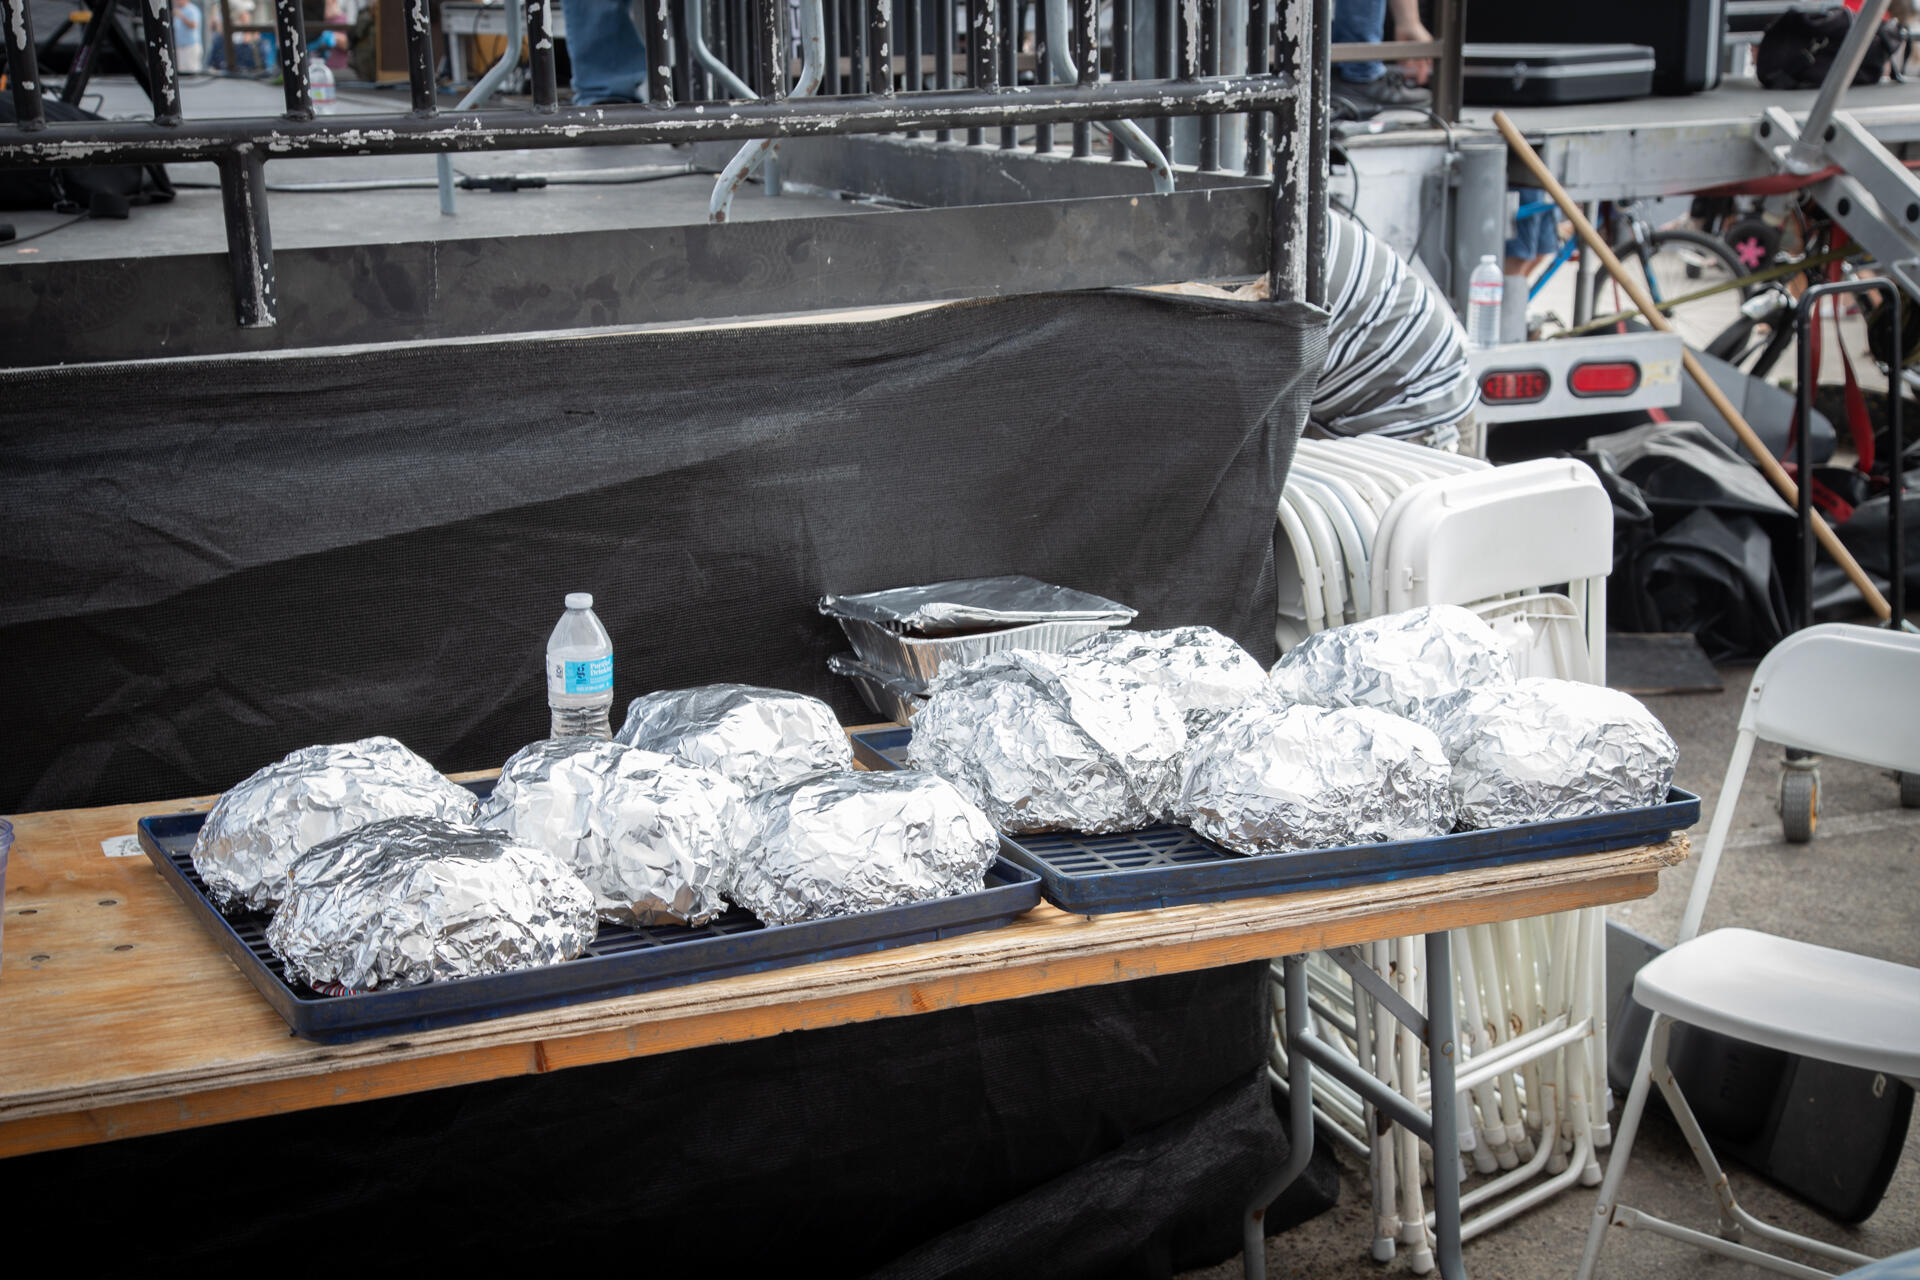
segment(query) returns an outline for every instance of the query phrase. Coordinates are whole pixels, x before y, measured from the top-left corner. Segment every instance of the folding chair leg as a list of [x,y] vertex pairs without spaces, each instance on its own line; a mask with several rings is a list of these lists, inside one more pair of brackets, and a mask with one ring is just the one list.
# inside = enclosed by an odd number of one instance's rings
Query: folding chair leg
[[[1590,1280],[1607,1232],[1613,1221],[1617,1199],[1652,1084],[1652,1067],[1655,1035],[1650,1034],[1643,1048],[1628,1098],[1615,1132],[1582,1258],[1576,1273],[1576,1280]],[[1656,1014],[1653,1029],[1658,1032],[1667,1020]]]
[[1713,1153],[1705,1135],[1678,1085],[1667,1058],[1671,1021],[1660,1017],[1650,1035],[1653,1051],[1653,1078],[1683,1134],[1714,1196],[1720,1220],[1719,1232],[1723,1239],[1740,1241],[1742,1231],[1731,1185]]

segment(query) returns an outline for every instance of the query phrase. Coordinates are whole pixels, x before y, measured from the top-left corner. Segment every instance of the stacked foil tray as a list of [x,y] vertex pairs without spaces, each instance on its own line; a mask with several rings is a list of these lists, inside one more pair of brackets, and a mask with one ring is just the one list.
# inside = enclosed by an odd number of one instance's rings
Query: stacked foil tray
[[906,724],[924,700],[927,686],[944,668],[967,665],[994,653],[1018,648],[1060,652],[1087,637],[1131,622],[1136,611],[1118,602],[1021,577],[1009,576],[941,583],[856,596],[828,596],[820,602],[820,610],[840,623],[855,652],[830,657],[829,669],[852,680],[868,707],[896,722]]

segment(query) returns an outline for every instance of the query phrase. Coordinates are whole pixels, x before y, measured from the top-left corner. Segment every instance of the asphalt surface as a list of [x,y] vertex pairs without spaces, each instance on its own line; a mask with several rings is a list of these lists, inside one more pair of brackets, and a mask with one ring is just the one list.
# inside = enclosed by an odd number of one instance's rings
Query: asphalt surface
[[[1920,810],[1901,810],[1894,779],[1878,770],[1830,759],[1821,765],[1821,817],[1814,843],[1797,847],[1783,843],[1774,806],[1781,768],[1780,749],[1761,744],[1740,790],[1734,825],[1703,927],[1739,925],[1920,966]],[[1736,1165],[1728,1169],[1740,1204],[1763,1220],[1874,1256],[1920,1248],[1920,1125],[1909,1132],[1901,1164],[1876,1214],[1857,1226],[1840,1226]],[[1466,1244],[1466,1268],[1476,1280],[1571,1280],[1582,1251],[1597,1192],[1579,1186]],[[1329,1280],[1366,1280],[1411,1273],[1404,1255],[1382,1266],[1370,1259],[1369,1192],[1364,1164],[1342,1152],[1342,1201],[1327,1214],[1268,1242],[1268,1275]],[[1703,796],[1702,821],[1692,834],[1701,843],[1720,791],[1752,667],[1722,668],[1722,693],[1647,698],[1681,748],[1676,783]],[[1716,1223],[1713,1201],[1677,1128],[1661,1110],[1650,1107],[1634,1149],[1622,1201],[1710,1234]],[[1612,1229],[1596,1274],[1604,1280],[1713,1280],[1769,1273],[1646,1232]],[[1610,908],[1612,918],[1664,944],[1674,940],[1696,868],[1693,860],[1665,874],[1655,897]],[[1227,1280],[1242,1273],[1238,1257],[1217,1267],[1188,1273],[1186,1280]]]

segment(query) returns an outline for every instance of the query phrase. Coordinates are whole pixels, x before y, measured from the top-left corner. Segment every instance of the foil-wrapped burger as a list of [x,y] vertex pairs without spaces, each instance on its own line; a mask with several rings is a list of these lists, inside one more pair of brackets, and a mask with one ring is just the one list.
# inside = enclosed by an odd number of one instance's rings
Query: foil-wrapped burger
[[519,843],[503,833],[429,818],[403,817],[370,823],[311,849],[293,866],[288,894],[266,930],[267,944],[285,962],[289,975],[321,990],[359,992],[550,965],[579,957],[597,934],[593,893],[554,855]]
[[1267,691],[1267,672],[1240,644],[1209,626],[1190,626],[1164,630],[1142,631],[1114,630],[1095,635],[1074,645],[1068,652],[1102,658],[1126,667],[1142,680],[1162,688],[1182,713],[1189,734],[1197,733],[1230,711]]
[[788,691],[738,684],[717,684],[679,690],[661,691],[635,699],[615,740],[716,770],[735,781],[749,796],[819,772],[846,772],[854,764],[850,745],[832,710],[820,699]]
[[1128,831],[1162,820],[1175,796],[1181,754],[1188,743],[1182,716],[1166,693],[1117,664],[1092,656],[1012,649],[942,675],[930,686],[928,702],[914,719],[908,764],[948,779],[1004,832],[1033,832],[1060,829],[1094,832]]
[[921,772],[827,774],[766,792],[753,801],[762,834],[735,866],[729,897],[770,926],[863,912],[980,890],[998,847],[998,837],[985,815],[948,782]]
[[1199,737],[1188,751],[1175,816],[1206,837],[1247,855],[1334,847],[1445,835],[1453,827],[1455,805],[1448,760],[1435,733],[1418,724],[1368,707],[1328,708],[1252,703],[1234,712]]
[[1417,608],[1315,633],[1285,654],[1270,672],[1271,687],[1283,702],[1333,707],[1368,706],[1422,721],[1427,703],[1466,688],[1512,683],[1517,676],[1509,648],[1481,617],[1459,606],[1441,605]]
[[286,895],[288,870],[299,856],[320,843],[382,818],[416,816],[463,822],[471,819],[478,804],[473,793],[446,778],[419,756],[391,737],[376,736],[349,743],[302,748],[259,770],[224,793],[206,817],[192,852],[193,863],[215,904],[226,912],[270,910]]
[[1471,690],[1438,704],[1430,718],[1453,764],[1453,783],[1462,827],[1482,829],[1663,804],[1677,763],[1677,746],[1656,718],[1632,696],[1599,685],[1545,678],[1527,678],[1505,687]]
[[568,865],[594,892],[601,918],[628,925],[701,924],[726,910],[722,894],[732,863],[748,840],[751,828],[744,792],[720,773],[667,756],[600,739],[566,738],[537,741],[509,758],[490,797],[481,804],[476,825],[505,832],[521,843],[546,850]]

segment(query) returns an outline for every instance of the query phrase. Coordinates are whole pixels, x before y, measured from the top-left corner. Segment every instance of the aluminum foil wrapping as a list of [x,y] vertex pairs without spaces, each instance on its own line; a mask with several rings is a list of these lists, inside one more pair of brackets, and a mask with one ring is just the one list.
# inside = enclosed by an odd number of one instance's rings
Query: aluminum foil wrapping
[[497,973],[564,962],[584,953],[597,931],[593,893],[551,853],[519,843],[503,833],[431,818],[401,817],[373,822],[312,848],[294,866],[287,896],[266,930],[267,945],[285,962],[289,975],[317,988],[355,992]]
[[1463,607],[1425,606],[1315,633],[1287,653],[1271,670],[1271,686],[1283,702],[1333,707],[1370,706],[1420,721],[1428,702],[1470,688],[1512,683],[1517,676],[1510,651],[1487,623]]
[[750,796],[812,774],[852,769],[853,757],[846,735],[830,708],[820,699],[787,691],[737,684],[717,684],[687,689],[657,692],[634,700],[615,740],[716,770],[736,782]]
[[1425,727],[1370,707],[1329,708],[1252,703],[1232,713],[1199,737],[1187,753],[1176,817],[1210,839],[1242,853],[1259,854],[1301,849],[1328,848],[1443,835],[1453,828],[1455,807],[1449,762],[1436,735]]
[[1156,631],[1108,631],[1078,643],[1068,652],[1103,658],[1126,667],[1142,679],[1163,689],[1182,713],[1191,736],[1246,702],[1267,693],[1267,672],[1251,654],[1233,640],[1210,627],[1190,626]]
[[1033,832],[1062,829],[1097,833],[1131,830],[1163,820],[1176,794],[1180,759],[1188,741],[1182,715],[1166,693],[1121,666],[1096,657],[1015,650],[945,673],[930,686],[928,703],[915,715],[908,764],[948,779],[1004,832]]
[[863,912],[980,890],[998,848],[998,838],[986,815],[944,780],[922,772],[828,774],[766,792],[753,802],[761,833],[751,850],[736,863],[729,896],[768,925],[783,924]]
[[737,784],[715,771],[660,754],[609,741],[567,738],[537,741],[509,758],[491,796],[481,804],[476,825],[505,832],[521,843],[549,851],[571,868],[593,891],[601,918],[629,925],[701,924],[726,910],[722,894],[733,863],[747,843],[752,830],[745,795]]
[[349,743],[303,747],[225,791],[208,815],[193,848],[193,862],[213,901],[224,911],[269,910],[285,897],[288,871],[296,859],[314,846],[375,820],[418,815],[460,822],[471,820],[477,804],[474,794],[443,776],[426,761],[392,738],[376,736]]
[[1058,621],[1087,621],[1123,625],[1134,618],[1136,610],[1115,601],[1019,575],[948,581],[844,596],[829,595],[819,600],[820,611],[830,616],[881,623],[895,629],[926,633]]
[[1506,687],[1468,691],[1440,705],[1431,719],[1453,763],[1453,783],[1462,827],[1481,829],[1663,804],[1671,787],[1678,747],[1654,716],[1632,696],[1600,686],[1546,678],[1528,678]]

